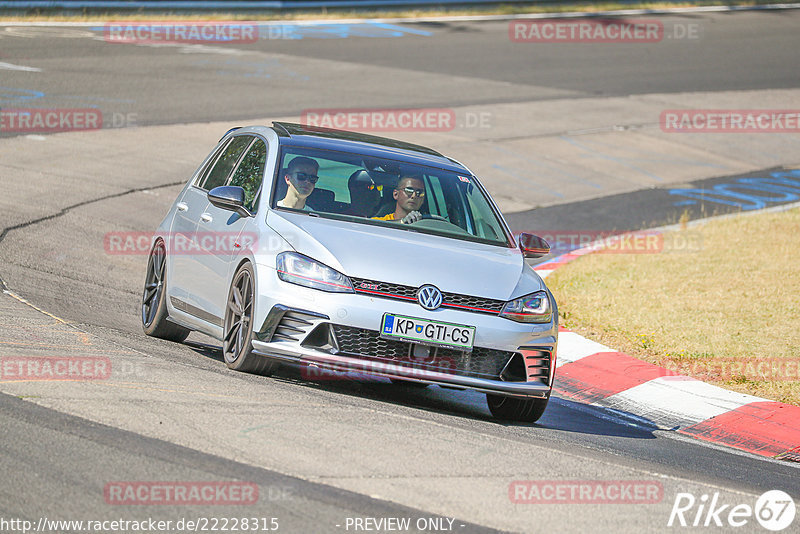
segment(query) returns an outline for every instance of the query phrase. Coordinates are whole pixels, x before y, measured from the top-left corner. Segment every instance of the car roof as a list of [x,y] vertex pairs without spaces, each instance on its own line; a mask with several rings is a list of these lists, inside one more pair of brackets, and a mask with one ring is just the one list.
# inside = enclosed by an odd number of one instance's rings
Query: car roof
[[286,145],[333,150],[356,152],[365,155],[399,160],[437,167],[461,173],[472,173],[460,163],[432,149],[423,146],[369,134],[276,121],[271,127],[277,134],[282,145]]

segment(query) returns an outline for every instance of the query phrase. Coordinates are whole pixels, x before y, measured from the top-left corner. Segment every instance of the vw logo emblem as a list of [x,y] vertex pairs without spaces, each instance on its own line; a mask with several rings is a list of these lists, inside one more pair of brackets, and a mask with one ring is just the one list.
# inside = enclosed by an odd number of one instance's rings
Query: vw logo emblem
[[425,285],[420,287],[417,293],[417,300],[422,307],[429,310],[434,310],[441,306],[443,299],[441,291],[433,285]]

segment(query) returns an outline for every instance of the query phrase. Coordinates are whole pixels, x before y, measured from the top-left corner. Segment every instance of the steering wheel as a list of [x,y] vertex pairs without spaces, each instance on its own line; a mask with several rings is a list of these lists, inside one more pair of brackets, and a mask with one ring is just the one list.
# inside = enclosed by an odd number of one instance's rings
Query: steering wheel
[[413,223],[410,224],[415,224],[425,220],[438,220],[448,222],[447,218],[438,215],[428,214],[422,214],[422,218],[413,222]]

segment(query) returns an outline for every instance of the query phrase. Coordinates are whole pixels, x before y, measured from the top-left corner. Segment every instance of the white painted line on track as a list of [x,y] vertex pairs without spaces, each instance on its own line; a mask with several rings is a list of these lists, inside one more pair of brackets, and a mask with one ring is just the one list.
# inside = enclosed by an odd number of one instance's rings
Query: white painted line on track
[[43,70],[39,68],[13,64],[4,62],[0,62],[0,69],[5,70],[21,71],[32,72],[40,72]]
[[588,356],[602,352],[617,352],[606,346],[586,338],[576,333],[567,331],[559,332],[558,341],[557,363],[556,367],[577,361]]
[[543,279],[547,278],[553,271],[554,270],[541,269],[543,270],[535,270],[536,273]]

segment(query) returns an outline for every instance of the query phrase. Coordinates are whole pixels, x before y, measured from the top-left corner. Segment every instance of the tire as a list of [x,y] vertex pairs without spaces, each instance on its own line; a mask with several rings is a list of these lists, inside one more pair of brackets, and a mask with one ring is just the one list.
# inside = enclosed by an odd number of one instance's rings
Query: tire
[[252,353],[253,328],[252,319],[255,296],[254,285],[254,272],[251,263],[246,263],[239,268],[234,277],[228,294],[223,327],[223,354],[226,365],[231,369],[255,374],[268,375],[272,373],[279,363],[264,357]]
[[549,398],[539,399],[517,398],[491,394],[487,394],[487,403],[490,411],[495,418],[505,420],[511,420],[530,423],[535,422],[542,416],[547,406]]
[[166,251],[163,241],[158,240],[155,244],[150,253],[141,304],[141,316],[144,333],[149,336],[176,342],[183,342],[189,334],[190,330],[169,322],[168,317],[166,301]]

